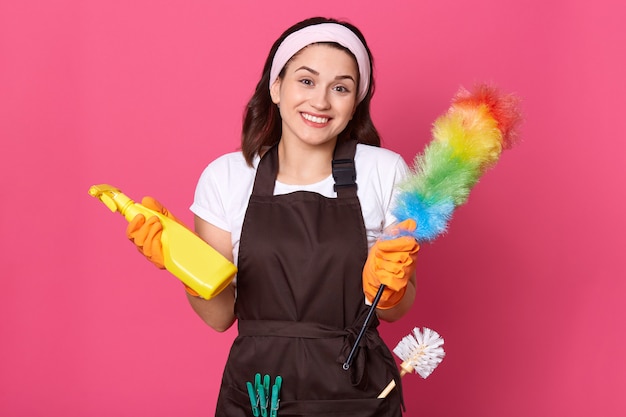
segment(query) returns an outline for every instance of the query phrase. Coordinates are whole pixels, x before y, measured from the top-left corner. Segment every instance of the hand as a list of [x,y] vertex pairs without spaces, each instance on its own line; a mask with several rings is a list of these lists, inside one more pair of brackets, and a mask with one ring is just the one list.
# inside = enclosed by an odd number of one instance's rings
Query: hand
[[[158,216],[151,216],[146,220],[144,215],[138,213],[129,224],[126,230],[126,235],[136,246],[141,253],[156,266],[160,269],[165,269],[161,240],[162,230],[162,225]],[[160,203],[152,197],[147,196],[142,199],[141,204],[146,207],[162,214],[184,226],[185,225],[172,214]],[[198,293],[183,283],[186,291],[192,296],[199,297]]]
[[[378,240],[370,250],[362,275],[364,292],[368,300],[372,302],[381,284],[386,286],[377,307],[381,309],[389,309],[398,304],[404,296],[409,279],[414,274],[419,244],[412,236],[401,236],[397,238]],[[404,231],[413,232],[416,227],[415,221],[409,219],[395,226],[390,235],[399,235]]]
[[[161,241],[162,227],[160,220],[157,216],[152,216],[147,219],[141,214],[137,214],[129,224],[126,230],[126,235],[136,246],[141,253],[156,266],[161,269],[165,268]],[[152,197],[144,197],[142,200],[142,205],[148,208],[158,212],[180,223],[166,208]]]

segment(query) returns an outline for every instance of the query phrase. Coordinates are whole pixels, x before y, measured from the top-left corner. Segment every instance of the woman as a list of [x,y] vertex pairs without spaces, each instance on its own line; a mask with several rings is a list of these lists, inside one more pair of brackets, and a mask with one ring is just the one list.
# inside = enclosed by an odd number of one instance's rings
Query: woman
[[[378,318],[374,318],[348,371],[342,368],[380,284],[387,285],[376,311],[379,318],[390,322],[405,315],[415,298],[415,260],[419,246],[412,237],[376,240],[395,219],[390,215],[394,186],[409,170],[398,154],[379,148],[380,139],[368,111],[373,91],[372,56],[360,31],[348,23],[313,17],[289,28],[272,46],[260,80],[245,113],[241,152],[224,155],[211,163],[201,175],[191,209],[195,215],[195,230],[203,239],[238,266],[238,274],[232,285],[210,301],[198,297],[188,288],[188,298],[194,310],[213,330],[225,331],[238,319],[239,332],[226,363],[216,416],[253,416],[245,383],[257,373],[283,377],[279,416],[401,416],[401,390],[394,390],[385,400],[376,397],[392,378],[400,382],[395,361],[377,333]],[[138,216],[129,226],[127,234],[148,258],[158,258],[160,222]],[[395,226],[395,230],[416,227],[410,221]],[[145,204],[166,212],[159,204],[144,200]]]

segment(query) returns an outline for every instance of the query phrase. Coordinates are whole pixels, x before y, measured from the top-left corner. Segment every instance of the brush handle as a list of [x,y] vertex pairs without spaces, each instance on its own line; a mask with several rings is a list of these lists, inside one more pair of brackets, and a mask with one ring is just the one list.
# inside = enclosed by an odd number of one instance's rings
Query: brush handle
[[[386,398],[389,393],[394,389],[396,385],[395,380],[392,380],[386,387],[379,395],[377,398],[381,399],[382,398]],[[400,373],[400,377],[403,377],[407,372],[404,368]]]
[[346,360],[343,365],[343,370],[348,370],[350,367],[353,360],[354,355],[365,332],[366,331],[370,321],[384,291],[385,285],[381,284],[373,301],[368,312],[361,329],[349,354]]
[[379,399],[386,398],[389,393],[394,389],[396,385],[395,380],[392,380],[387,386],[379,395],[377,398]]

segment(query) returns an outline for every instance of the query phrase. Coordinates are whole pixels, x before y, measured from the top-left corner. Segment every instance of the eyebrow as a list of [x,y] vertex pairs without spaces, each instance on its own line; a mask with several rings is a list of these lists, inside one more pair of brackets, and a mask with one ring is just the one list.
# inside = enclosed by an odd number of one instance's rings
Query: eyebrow
[[[302,66],[298,68],[293,72],[299,72],[297,71],[303,70],[307,71],[315,75],[320,76],[319,72],[309,67],[305,66]],[[352,80],[356,85],[356,80],[350,75],[340,75],[335,77],[336,80],[340,80],[347,79]]]

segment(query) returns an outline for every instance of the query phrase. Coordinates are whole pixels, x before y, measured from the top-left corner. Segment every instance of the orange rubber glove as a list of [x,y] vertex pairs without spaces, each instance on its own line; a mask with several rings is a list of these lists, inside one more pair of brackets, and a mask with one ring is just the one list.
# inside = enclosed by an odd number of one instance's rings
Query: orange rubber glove
[[[156,266],[160,269],[165,269],[161,241],[162,226],[158,216],[151,216],[147,220],[143,214],[137,214],[128,225],[126,231],[127,236],[136,246],[141,253]],[[163,205],[151,197],[146,196],[142,200],[141,204],[148,208],[163,214],[172,219],[180,223]]]
[[[404,296],[409,279],[414,274],[419,246],[418,242],[412,236],[401,236],[396,238],[377,241],[370,251],[362,273],[364,293],[371,303],[374,299],[381,284],[386,286],[376,308],[388,309],[397,305]],[[389,234],[398,236],[402,230],[413,232],[416,227],[416,222],[410,219],[402,222],[395,226]]]
[[[162,224],[157,216],[151,216],[147,220],[143,214],[138,214],[132,220],[127,227],[126,232],[127,237],[133,242],[141,253],[156,266],[160,269],[165,269],[161,240],[162,230]],[[147,196],[142,199],[141,204],[148,208],[158,212],[177,222],[182,225],[185,225],[172,214],[160,203],[152,197]],[[185,285],[186,292],[196,297],[200,296],[197,292]]]

